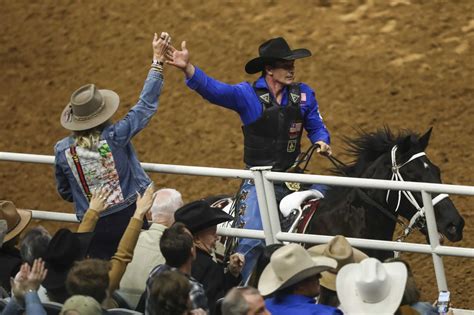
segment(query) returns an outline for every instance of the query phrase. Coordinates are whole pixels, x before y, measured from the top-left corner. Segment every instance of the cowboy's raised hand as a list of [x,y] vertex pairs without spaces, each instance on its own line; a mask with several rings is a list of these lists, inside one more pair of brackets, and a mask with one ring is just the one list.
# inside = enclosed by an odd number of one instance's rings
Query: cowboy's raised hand
[[191,78],[194,74],[195,68],[190,62],[190,58],[188,49],[186,47],[186,43],[184,40],[181,44],[181,50],[178,50],[171,45],[170,45],[168,50],[166,54],[166,63],[176,67],[182,70],[185,74],[187,78]]
[[135,212],[134,217],[142,220],[147,212],[149,211],[153,203],[154,186],[152,182],[141,196],[137,192],[137,197],[136,208]]
[[169,34],[165,32],[162,32],[159,38],[157,33],[154,33],[154,38],[152,43],[153,51],[153,59],[161,62],[165,62],[166,57],[166,53],[168,49],[171,42],[171,38]]
[[108,190],[104,187],[100,188],[97,188],[93,191],[89,205],[89,209],[93,210],[99,213],[100,213],[107,209],[107,207],[108,209],[107,200],[111,193],[111,190]]
[[332,151],[330,146],[323,141],[318,141],[315,143],[319,145],[319,147],[316,151],[322,155],[327,156],[328,156],[332,155]]

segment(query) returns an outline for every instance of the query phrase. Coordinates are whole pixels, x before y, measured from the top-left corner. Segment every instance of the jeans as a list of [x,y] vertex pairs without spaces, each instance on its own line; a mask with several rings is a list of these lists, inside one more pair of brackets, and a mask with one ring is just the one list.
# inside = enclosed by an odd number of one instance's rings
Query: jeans
[[[236,227],[241,228],[257,230],[263,230],[262,222],[257,197],[256,189],[252,180],[244,180],[239,192],[240,199],[237,204],[237,215],[239,215],[239,219]],[[265,240],[241,238],[235,251],[242,254],[245,256],[245,264],[242,271],[243,281],[245,282],[254,268],[258,258],[265,246]],[[274,185],[277,202],[278,205],[284,196],[289,193],[288,189],[280,184]]]

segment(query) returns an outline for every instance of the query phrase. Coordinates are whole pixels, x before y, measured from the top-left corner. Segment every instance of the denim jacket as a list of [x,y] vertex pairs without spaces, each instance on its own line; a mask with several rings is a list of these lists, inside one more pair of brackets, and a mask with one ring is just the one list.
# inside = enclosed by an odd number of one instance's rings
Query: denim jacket
[[[94,151],[83,148],[75,147],[90,191],[103,185],[113,191],[107,200],[109,207],[101,216],[112,214],[122,210],[136,202],[137,192],[143,193],[151,181],[141,166],[131,142],[132,138],[145,127],[156,112],[158,107],[158,98],[161,92],[163,81],[162,73],[150,70],[144,84],[138,103],[130,109],[126,117],[116,123],[105,127],[100,137],[100,146]],[[70,148],[74,143],[73,136],[68,136],[55,144],[55,174],[58,191],[62,198],[70,202],[74,202],[76,215],[81,221],[89,205],[89,202],[77,174],[77,169],[72,161]]]

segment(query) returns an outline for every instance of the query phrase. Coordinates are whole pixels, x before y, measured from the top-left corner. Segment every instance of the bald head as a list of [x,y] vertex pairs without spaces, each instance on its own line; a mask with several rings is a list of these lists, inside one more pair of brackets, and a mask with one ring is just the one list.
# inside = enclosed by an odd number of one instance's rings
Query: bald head
[[168,188],[164,188],[155,192],[153,204],[151,210],[152,222],[162,224],[169,227],[174,223],[174,215],[175,211],[183,205],[183,201],[181,195],[177,190]]

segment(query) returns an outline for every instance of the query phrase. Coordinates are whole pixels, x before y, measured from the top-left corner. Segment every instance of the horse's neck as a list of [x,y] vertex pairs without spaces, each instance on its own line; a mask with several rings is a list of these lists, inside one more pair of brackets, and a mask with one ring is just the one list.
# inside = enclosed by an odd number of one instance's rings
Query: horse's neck
[[[351,237],[356,237],[376,239],[391,240],[395,229],[396,222],[383,213],[374,203],[386,208],[388,212],[384,198],[384,191],[380,190],[361,190],[354,188],[340,188],[336,187],[329,192],[327,197],[321,201],[320,207],[312,221],[310,233],[333,235],[339,234]],[[368,198],[375,202],[368,202]]]

